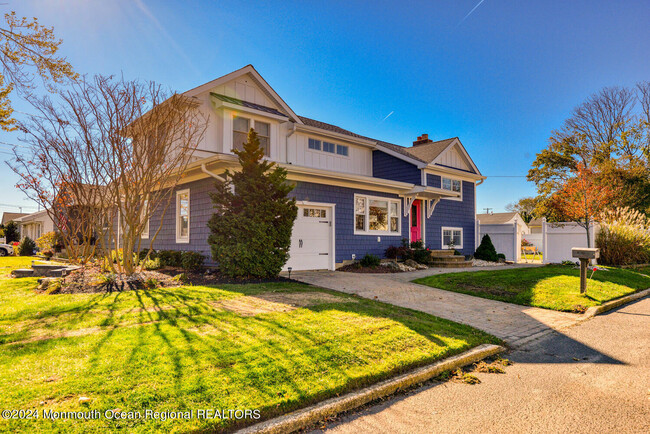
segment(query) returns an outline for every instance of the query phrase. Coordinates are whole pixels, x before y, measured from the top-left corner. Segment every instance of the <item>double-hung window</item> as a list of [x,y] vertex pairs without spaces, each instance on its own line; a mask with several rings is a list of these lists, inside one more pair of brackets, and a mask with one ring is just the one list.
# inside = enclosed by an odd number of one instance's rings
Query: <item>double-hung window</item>
[[394,199],[359,195],[355,195],[355,205],[354,226],[356,234],[375,234],[400,235],[400,200]]
[[190,190],[188,189],[177,191],[176,196],[176,243],[189,243],[190,225]]
[[443,249],[459,249],[463,248],[463,228],[446,227],[442,227],[442,245]]
[[243,150],[243,145],[247,140],[248,133],[251,127],[253,128],[257,134],[260,142],[260,147],[264,150],[264,154],[268,156],[270,147],[270,124],[265,122],[254,120],[239,116],[233,118],[233,149],[239,150]]
[[442,189],[447,190],[454,192],[460,193],[460,197],[456,198],[448,198],[455,200],[462,200],[462,181],[457,179],[442,177],[441,183],[442,185]]

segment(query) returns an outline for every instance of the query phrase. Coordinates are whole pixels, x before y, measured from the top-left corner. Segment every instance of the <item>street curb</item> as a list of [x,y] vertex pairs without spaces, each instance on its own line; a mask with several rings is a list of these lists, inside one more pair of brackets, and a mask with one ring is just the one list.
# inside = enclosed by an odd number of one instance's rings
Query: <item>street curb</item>
[[607,302],[601,305],[588,308],[584,315],[585,319],[593,318],[595,316],[613,309],[622,305],[645,297],[650,295],[650,288],[645,290]]
[[443,372],[465,366],[506,350],[502,346],[490,344],[484,344],[465,352],[417,369],[413,371],[378,383],[355,392],[349,393],[343,396],[332,398],[306,408],[236,431],[241,434],[263,433],[265,434],[290,433],[310,425],[329,416],[357,408],[372,401],[433,378]]

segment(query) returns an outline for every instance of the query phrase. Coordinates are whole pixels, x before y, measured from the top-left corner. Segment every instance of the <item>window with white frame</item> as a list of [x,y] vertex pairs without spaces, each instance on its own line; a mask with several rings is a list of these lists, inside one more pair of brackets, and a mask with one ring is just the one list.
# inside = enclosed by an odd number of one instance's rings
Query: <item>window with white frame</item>
[[141,218],[145,220],[144,222],[143,229],[141,234],[141,238],[146,239],[150,238],[149,237],[149,218],[147,217],[148,209],[148,200],[145,200],[143,204],[143,210],[142,208]]
[[189,225],[190,221],[190,189],[177,191],[176,196],[176,243],[189,243],[189,235],[190,229]]
[[400,208],[400,200],[394,199],[359,195],[355,195],[355,205],[354,226],[356,234],[378,234],[399,235],[401,231]]
[[448,249],[456,249],[463,248],[463,228],[446,227],[442,227],[442,247]]
[[330,153],[335,154],[346,157],[350,156],[349,155],[349,146],[345,145],[336,144],[331,142],[318,140],[319,139],[309,138],[308,141],[308,149]]
[[461,195],[459,198],[449,198],[447,199],[462,200],[462,181],[457,179],[442,177],[441,181],[442,189],[447,190],[454,192],[460,193]]
[[264,154],[268,156],[270,147],[270,140],[271,128],[269,123],[238,116],[233,117],[233,149],[239,150],[243,150],[243,145],[247,140],[248,133],[251,127],[257,133],[260,144],[260,147],[264,150]]

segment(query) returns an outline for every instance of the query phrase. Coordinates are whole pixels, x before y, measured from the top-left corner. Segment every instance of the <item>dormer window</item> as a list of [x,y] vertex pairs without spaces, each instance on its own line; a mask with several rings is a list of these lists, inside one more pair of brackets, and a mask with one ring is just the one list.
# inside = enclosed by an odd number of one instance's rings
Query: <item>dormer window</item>
[[264,122],[253,120],[239,116],[233,118],[233,148],[239,150],[243,150],[243,145],[247,140],[248,133],[251,127],[255,130],[258,135],[258,138],[260,142],[260,147],[264,150],[264,154],[268,156],[269,154],[270,138],[270,124]]

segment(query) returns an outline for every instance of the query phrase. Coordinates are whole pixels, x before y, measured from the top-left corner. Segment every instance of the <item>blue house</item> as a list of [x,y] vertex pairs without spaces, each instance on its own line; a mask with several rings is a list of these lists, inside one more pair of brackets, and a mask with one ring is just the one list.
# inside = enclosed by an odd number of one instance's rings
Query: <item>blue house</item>
[[454,248],[466,254],[475,253],[476,186],[485,180],[458,138],[433,141],[425,134],[417,138],[411,146],[401,146],[363,136],[333,125],[297,115],[252,66],[248,66],[186,92],[186,96],[195,98],[210,119],[208,129],[182,182],[175,191],[174,201],[164,215],[154,214],[149,226],[158,227],[163,217],[161,229],[151,242],[155,249],[193,250],[210,257],[207,223],[214,211],[209,194],[226,169],[237,170],[237,159],[232,150],[241,146],[250,127],[256,130],[268,158],[288,170],[288,180],[296,185],[292,192],[300,209],[293,230],[290,258],[286,266],[294,270],[335,269],[338,265],[369,253],[382,256],[387,247],[401,245],[402,239],[421,240],[430,250]]

